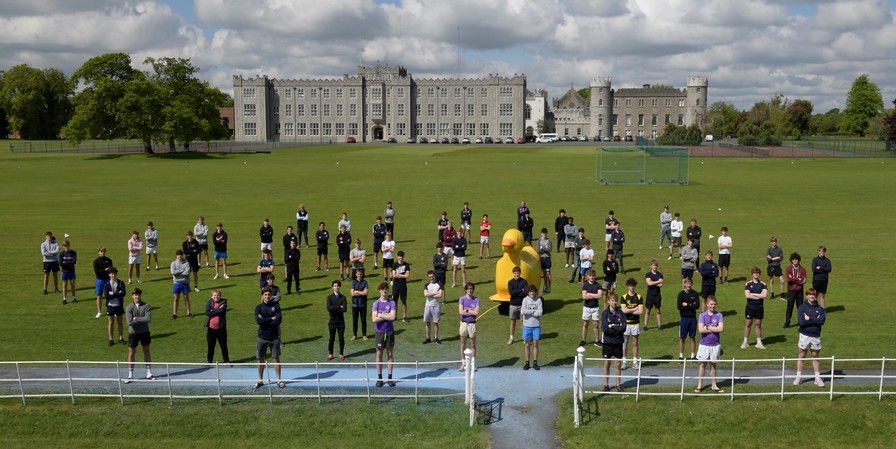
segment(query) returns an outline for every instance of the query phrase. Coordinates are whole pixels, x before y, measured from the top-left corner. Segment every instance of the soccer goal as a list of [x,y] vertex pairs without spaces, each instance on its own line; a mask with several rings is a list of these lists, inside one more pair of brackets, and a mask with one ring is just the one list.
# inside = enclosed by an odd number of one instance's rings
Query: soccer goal
[[689,157],[687,148],[679,147],[597,147],[596,180],[603,184],[673,184],[688,185]]

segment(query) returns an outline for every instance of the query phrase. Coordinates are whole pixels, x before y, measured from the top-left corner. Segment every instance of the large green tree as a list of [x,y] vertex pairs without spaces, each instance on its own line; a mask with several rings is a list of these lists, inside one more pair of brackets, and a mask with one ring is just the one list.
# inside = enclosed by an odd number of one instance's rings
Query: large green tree
[[853,83],[846,100],[846,104],[841,131],[846,133],[864,136],[869,125],[872,119],[883,111],[883,101],[879,87],[870,80],[868,75],[862,73]]
[[0,72],[0,107],[4,110],[10,131],[18,132],[21,137],[27,139],[52,139],[58,137],[61,128],[70,116],[72,108],[70,100],[71,90],[64,74],[57,69],[38,69],[25,64],[13,66],[8,72]]
[[737,133],[738,121],[742,114],[741,112],[737,110],[733,104],[725,102],[714,102],[710,107],[707,113],[705,124],[708,133],[721,138],[725,136],[735,136]]
[[827,135],[839,133],[841,124],[842,124],[843,115],[839,108],[834,108],[822,114],[814,114],[811,119],[810,124],[810,128],[819,134]]
[[896,145],[896,100],[893,101],[894,106],[894,110],[885,118],[884,123],[886,130],[886,135],[885,139],[887,143],[887,150],[892,150]]
[[811,102],[807,100],[797,99],[787,107],[786,112],[787,118],[791,127],[791,136],[799,137],[807,133],[810,128],[813,106]]

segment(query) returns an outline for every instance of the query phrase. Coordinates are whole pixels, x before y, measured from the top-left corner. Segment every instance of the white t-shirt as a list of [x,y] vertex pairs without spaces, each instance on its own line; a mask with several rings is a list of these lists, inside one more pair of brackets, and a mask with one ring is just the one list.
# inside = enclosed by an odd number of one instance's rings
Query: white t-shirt
[[426,305],[434,306],[439,304],[439,299],[438,294],[442,287],[437,283],[433,282],[434,283],[428,283],[425,288]]
[[[595,252],[594,252],[593,248],[583,248],[580,252],[581,267],[586,269],[591,268],[592,264],[592,260],[594,256]],[[586,260],[587,257],[590,260]]]
[[381,245],[381,250],[383,254],[382,255],[383,259],[393,259],[393,253],[395,246],[395,240],[384,240]]
[[670,228],[672,237],[681,237],[681,233],[683,229],[683,222],[679,220],[674,220],[673,218],[673,220],[670,224]]
[[730,254],[730,250],[727,246],[732,244],[732,240],[730,236],[718,236],[718,248],[719,246],[718,254],[722,255],[723,254]]

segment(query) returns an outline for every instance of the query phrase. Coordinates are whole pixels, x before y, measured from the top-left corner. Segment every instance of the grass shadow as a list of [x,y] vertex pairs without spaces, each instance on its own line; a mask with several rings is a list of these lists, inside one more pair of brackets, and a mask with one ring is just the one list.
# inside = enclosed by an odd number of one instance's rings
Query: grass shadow
[[155,340],[156,339],[164,338],[178,334],[175,332],[171,332],[169,333],[153,334],[152,333],[151,338]]
[[[656,366],[667,365],[661,362],[643,362],[643,366],[647,367],[648,366]],[[670,355],[665,355],[658,357],[654,357],[654,359],[661,360],[673,360],[673,357]]]
[[826,309],[826,313],[831,313],[842,312],[846,310],[846,307],[842,305],[837,305]]
[[371,347],[372,348],[369,348],[358,351],[351,353],[345,354],[346,358],[350,358],[358,357],[370,354],[375,354],[376,352],[375,348]]
[[306,343],[315,341],[323,339],[323,336],[319,335],[315,335],[317,336],[307,337],[305,338],[288,341],[283,341],[284,345],[289,345],[302,343]]
[[549,333],[545,333],[541,334],[540,339],[540,340],[544,340],[553,339],[557,338],[560,335],[556,332],[553,332]]
[[[307,303],[303,304],[299,304],[292,306],[283,308],[282,306],[281,308],[282,312],[283,311],[299,309],[310,307],[311,305],[310,303]],[[284,300],[281,300],[281,306],[283,301]]]
[[764,344],[768,344],[783,343],[787,341],[787,336],[782,334],[777,334],[779,335],[765,336],[763,338],[763,342]]
[[566,301],[559,299],[545,299],[543,309],[544,307],[544,313],[550,313],[561,310],[566,304],[576,302],[581,302],[577,300]]
[[570,355],[569,357],[559,358],[552,361],[542,366],[548,367],[555,366],[560,366],[564,367],[571,366],[574,361],[575,357]]
[[590,396],[582,402],[580,413],[580,423],[584,425],[589,423],[599,418],[600,416],[598,401],[597,396]]
[[495,361],[495,362],[489,365],[482,366],[482,368],[493,368],[510,367],[514,365],[520,361],[520,357],[511,357],[504,359]]
[[222,153],[211,153],[191,151],[184,151],[182,150],[178,152],[157,153],[149,157],[171,160],[214,160],[227,159],[229,155]]

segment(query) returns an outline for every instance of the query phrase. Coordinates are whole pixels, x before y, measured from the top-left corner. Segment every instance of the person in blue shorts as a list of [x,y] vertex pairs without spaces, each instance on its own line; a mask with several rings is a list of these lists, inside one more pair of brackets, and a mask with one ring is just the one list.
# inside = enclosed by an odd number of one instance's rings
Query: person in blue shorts
[[219,263],[223,268],[223,279],[229,279],[227,272],[227,259],[228,255],[227,250],[228,234],[223,229],[223,224],[219,222],[216,226],[216,230],[213,234],[212,238],[214,247],[215,273],[214,279],[219,279]]
[[176,259],[170,265],[170,271],[173,277],[173,284],[172,288],[173,302],[172,319],[176,319],[178,311],[180,296],[183,295],[188,317],[192,318],[191,308],[189,296],[190,290],[189,286],[191,269],[189,262],[184,259],[184,252],[181,250],[176,250]]
[[99,319],[102,314],[102,301],[104,297],[104,292],[105,284],[109,279],[109,272],[113,267],[113,263],[111,259],[106,256],[106,248],[102,246],[98,248],[98,256],[93,262],[93,268],[95,275],[95,291],[97,312],[95,318]]
[[686,338],[690,338],[690,359],[694,359],[697,347],[695,338],[697,329],[697,320],[696,313],[700,306],[700,301],[699,294],[692,289],[693,280],[689,279],[685,279],[683,283],[683,290],[678,293],[677,304],[680,316],[679,327],[679,360],[683,360],[685,343]]
[[543,313],[543,300],[537,296],[537,288],[533,285],[528,285],[526,288],[527,295],[524,299],[520,311],[521,319],[523,326],[524,355],[525,361],[524,370],[530,370],[530,345],[532,349],[531,354],[533,362],[531,366],[534,370],[540,370],[537,360],[538,358],[538,341],[540,340],[541,328],[541,321]]

